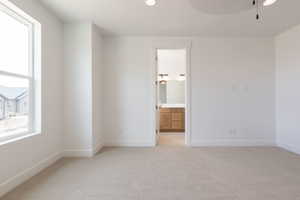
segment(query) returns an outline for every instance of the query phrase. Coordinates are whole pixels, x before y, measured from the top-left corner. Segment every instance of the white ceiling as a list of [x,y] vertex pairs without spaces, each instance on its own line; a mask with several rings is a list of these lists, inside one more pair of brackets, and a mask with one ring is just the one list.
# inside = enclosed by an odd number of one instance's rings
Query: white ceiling
[[300,0],[279,0],[273,5],[263,9],[261,21],[256,21],[255,16],[255,9],[245,6],[245,3],[239,5],[234,2],[246,1],[251,4],[252,0],[158,0],[157,6],[151,7],[146,7],[143,0],[40,0],[47,6],[51,8],[58,16],[67,22],[82,20],[83,21],[91,20],[108,35],[130,35],[153,36],[256,36],[273,36],[291,27],[300,23]]

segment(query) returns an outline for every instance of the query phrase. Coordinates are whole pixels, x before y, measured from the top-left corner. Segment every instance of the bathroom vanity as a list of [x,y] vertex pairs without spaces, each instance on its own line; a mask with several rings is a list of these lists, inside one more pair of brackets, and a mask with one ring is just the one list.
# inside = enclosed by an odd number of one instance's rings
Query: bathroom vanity
[[185,105],[183,104],[164,104],[160,106],[160,132],[185,132]]

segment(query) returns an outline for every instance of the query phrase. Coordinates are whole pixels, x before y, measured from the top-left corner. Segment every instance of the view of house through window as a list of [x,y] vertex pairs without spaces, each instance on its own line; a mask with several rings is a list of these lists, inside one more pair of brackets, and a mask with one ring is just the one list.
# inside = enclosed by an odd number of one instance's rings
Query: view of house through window
[[7,76],[0,75],[0,133],[6,133],[12,131],[17,131],[24,132],[28,131],[28,113],[29,109],[28,92],[28,80],[24,79],[23,80],[18,78]]
[[33,97],[33,92],[29,90],[33,87],[33,66],[30,56],[33,55],[32,39],[30,39],[31,35],[32,27],[30,23],[7,8],[3,7],[2,8],[0,3],[0,25],[1,29],[0,34],[0,106],[0,136],[18,133],[25,133],[31,131],[31,121],[33,112],[30,112],[32,105],[31,104]]

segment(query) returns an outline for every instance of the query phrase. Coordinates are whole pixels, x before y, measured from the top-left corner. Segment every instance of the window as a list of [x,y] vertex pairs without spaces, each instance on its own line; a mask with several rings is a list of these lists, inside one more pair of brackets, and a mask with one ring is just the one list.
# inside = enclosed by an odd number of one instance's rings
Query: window
[[40,31],[40,24],[10,3],[6,1],[0,0],[0,25],[1,29],[0,34],[0,142],[12,139],[29,134],[35,133],[39,131],[40,113],[39,102],[40,91],[38,91],[40,83],[40,61],[39,45]]

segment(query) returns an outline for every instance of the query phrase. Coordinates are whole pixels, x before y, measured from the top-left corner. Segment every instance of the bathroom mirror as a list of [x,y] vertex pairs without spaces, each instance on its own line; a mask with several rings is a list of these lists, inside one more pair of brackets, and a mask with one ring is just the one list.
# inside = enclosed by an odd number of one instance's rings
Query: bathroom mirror
[[185,81],[171,80],[167,81],[162,81],[161,80],[159,89],[160,95],[160,104],[185,104]]

